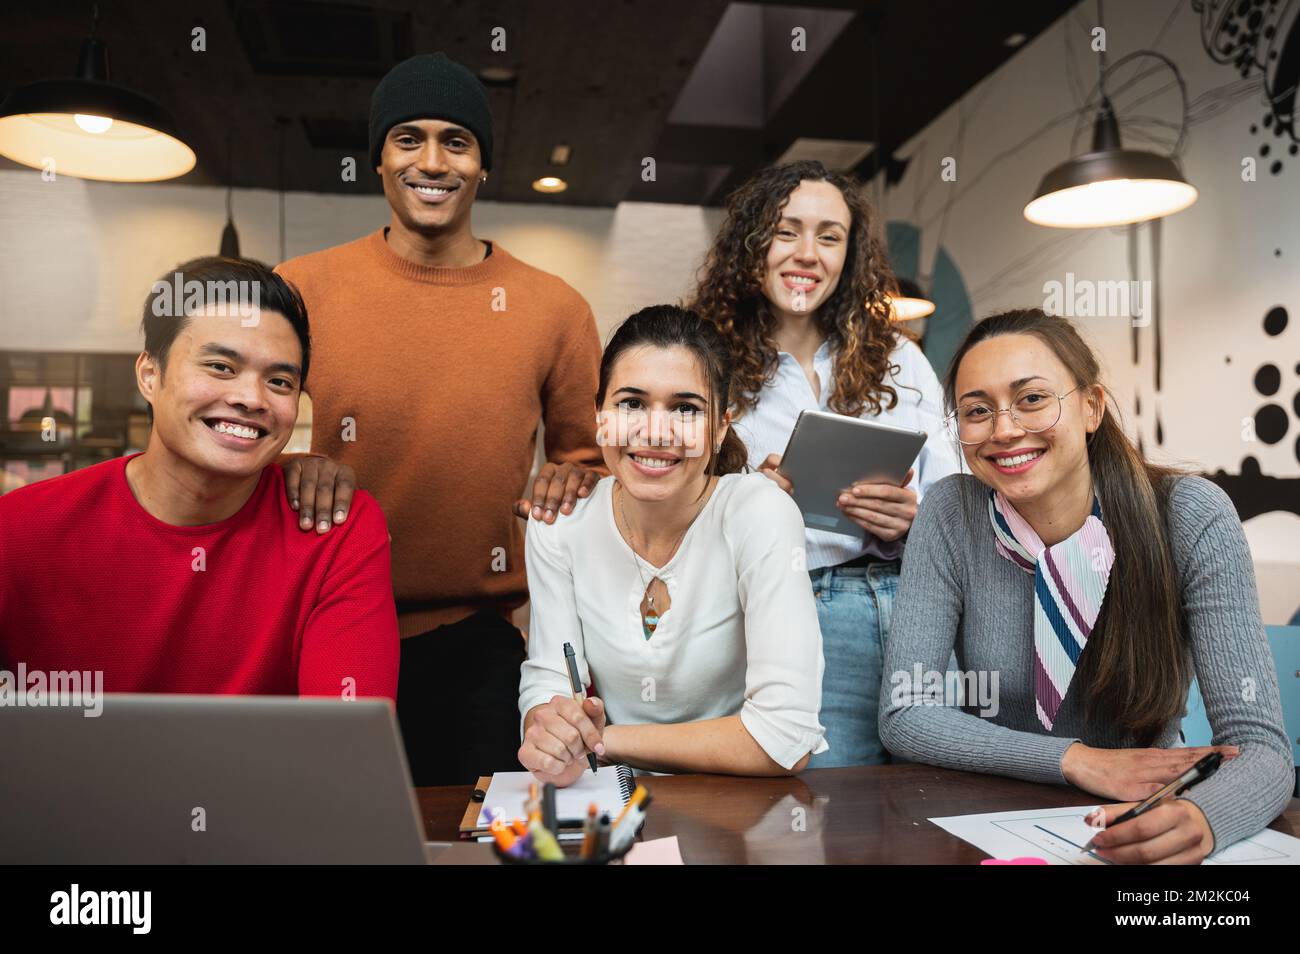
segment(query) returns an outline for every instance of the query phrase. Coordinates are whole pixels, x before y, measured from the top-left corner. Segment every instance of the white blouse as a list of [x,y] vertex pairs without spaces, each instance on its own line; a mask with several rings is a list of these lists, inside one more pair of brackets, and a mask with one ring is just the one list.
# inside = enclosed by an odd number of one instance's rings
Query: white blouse
[[[819,718],[823,661],[818,617],[804,562],[804,525],[796,504],[768,478],[754,473],[722,476],[669,563],[658,569],[634,553],[614,523],[613,476],[600,480],[591,494],[553,524],[528,520],[525,551],[531,610],[527,661],[522,665],[519,704],[521,716],[556,695],[571,695],[562,644],[572,643],[583,684],[604,701],[610,724],[676,724],[736,715],[761,748],[786,770],[807,754],[828,750]],[[656,576],[667,586],[671,603],[650,639],[644,638],[640,608],[648,582]]]

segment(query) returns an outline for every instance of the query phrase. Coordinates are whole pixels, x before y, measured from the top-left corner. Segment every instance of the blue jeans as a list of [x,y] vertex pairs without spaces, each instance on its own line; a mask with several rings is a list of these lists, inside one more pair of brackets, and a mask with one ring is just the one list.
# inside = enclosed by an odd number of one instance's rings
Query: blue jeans
[[878,730],[878,705],[882,682],[884,649],[899,578],[900,562],[894,561],[858,566],[829,567],[810,571],[822,635],[825,666],[820,717],[831,749],[811,758],[809,768],[888,763],[891,757],[880,741]]

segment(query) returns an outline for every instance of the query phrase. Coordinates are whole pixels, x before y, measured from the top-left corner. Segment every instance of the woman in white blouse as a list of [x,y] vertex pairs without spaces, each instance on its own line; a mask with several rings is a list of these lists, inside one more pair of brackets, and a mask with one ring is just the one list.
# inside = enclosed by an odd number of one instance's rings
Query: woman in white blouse
[[[650,771],[775,775],[799,772],[813,754],[827,749],[818,717],[823,666],[817,614],[803,561],[804,531],[799,508],[773,482],[746,469],[746,449],[729,426],[728,391],[731,372],[727,348],[712,325],[685,309],[665,305],[646,308],[629,318],[612,337],[602,359],[596,409],[604,460],[610,472],[563,522],[529,522],[525,544],[531,611],[527,660],[522,667],[519,704],[523,720],[520,762],[541,780],[568,786],[586,770],[589,751],[608,764],[624,763]],[[572,643],[587,701],[572,699],[563,646]]]
[[925,431],[929,436],[904,487],[862,481],[845,490],[837,504],[858,530],[850,535],[810,527],[806,532],[807,568],[816,602],[827,667],[820,712],[830,749],[812,760],[813,768],[889,761],[876,725],[883,659],[904,544],[920,499],[931,485],[959,469],[956,455],[942,425],[943,403],[938,379],[920,348],[891,322],[888,294],[893,279],[874,213],[858,183],[813,161],[797,161],[759,171],[729,198],[726,217],[705,263],[692,308],[716,325],[731,349],[735,375],[731,386],[738,414],[734,426],[747,448],[751,465],[789,492],[792,485],[776,468],[801,410],[824,410]]

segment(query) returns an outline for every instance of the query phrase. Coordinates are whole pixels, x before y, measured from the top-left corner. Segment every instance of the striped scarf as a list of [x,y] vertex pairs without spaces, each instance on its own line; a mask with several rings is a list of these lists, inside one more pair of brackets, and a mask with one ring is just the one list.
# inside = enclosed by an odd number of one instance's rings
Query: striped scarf
[[1100,611],[1114,559],[1114,551],[1102,521],[1100,504],[1094,495],[1092,510],[1081,528],[1065,540],[1047,548],[1029,524],[999,492],[990,490],[988,507],[998,553],[1034,577],[1035,702],[1039,721],[1050,732]]

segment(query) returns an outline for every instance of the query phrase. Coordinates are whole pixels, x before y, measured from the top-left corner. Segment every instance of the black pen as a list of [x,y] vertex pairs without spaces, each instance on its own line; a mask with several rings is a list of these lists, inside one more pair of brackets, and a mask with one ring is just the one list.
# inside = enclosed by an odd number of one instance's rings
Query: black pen
[[[1167,797],[1180,794],[1193,785],[1204,780],[1213,774],[1222,763],[1222,754],[1213,752],[1200,760],[1188,770],[1118,817],[1109,827],[1113,827],[1146,813]],[[1083,847],[1085,851],[1092,850],[1093,839],[1089,839],[1088,843]]]
[[541,805],[542,809],[542,825],[554,834],[559,835],[559,826],[557,816],[557,787],[550,782],[543,784]]
[[[581,682],[578,671],[574,649],[570,643],[566,642],[563,645],[566,664],[573,698],[581,703],[587,697],[581,686]],[[588,752],[588,761],[592,772],[597,773],[597,760],[595,754]]]

